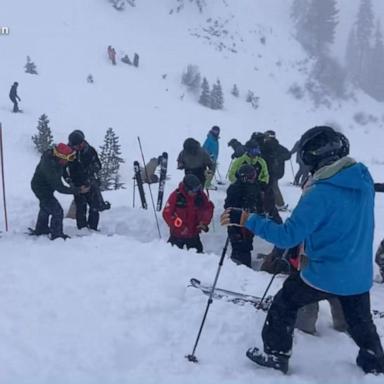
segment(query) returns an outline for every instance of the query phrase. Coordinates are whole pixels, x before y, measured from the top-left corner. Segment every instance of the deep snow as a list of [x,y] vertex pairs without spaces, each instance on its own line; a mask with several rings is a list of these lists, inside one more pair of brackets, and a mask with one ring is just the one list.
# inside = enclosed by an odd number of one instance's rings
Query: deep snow
[[[305,56],[293,38],[288,18],[288,1],[244,0],[240,5],[219,0],[210,1],[205,15],[199,15],[190,3],[181,14],[168,14],[175,1],[138,0],[137,7],[118,14],[106,1],[70,0],[63,2],[1,0],[1,23],[10,27],[9,36],[0,36],[1,57],[0,84],[0,120],[3,126],[6,182],[10,231],[0,238],[0,382],[9,384],[32,383],[247,383],[255,381],[266,383],[378,383],[382,377],[365,376],[353,363],[358,349],[348,337],[333,330],[328,306],[321,303],[317,337],[296,332],[290,375],[284,376],[276,372],[259,368],[245,358],[246,348],[261,343],[260,333],[266,315],[247,306],[241,307],[218,301],[211,306],[197,351],[200,364],[194,365],[184,358],[192,349],[208,298],[186,285],[192,276],[210,284],[215,276],[226,233],[217,223],[225,195],[225,186],[210,194],[216,206],[214,223],[209,233],[201,235],[207,252],[202,255],[175,249],[166,244],[167,229],[159,214],[162,237],[159,241],[152,212],[132,207],[132,162],[140,157],[136,138],[140,135],[147,159],[168,150],[170,179],[166,187],[166,197],[183,177],[174,164],[184,139],[190,135],[202,141],[213,123],[221,126],[220,170],[224,176],[230,160],[230,152],[226,144],[233,136],[245,141],[254,130],[275,129],[281,142],[289,148],[306,128],[327,122],[336,122],[350,139],[353,157],[367,164],[377,181],[383,181],[382,139],[383,119],[382,106],[361,94],[356,100],[329,110],[315,110],[307,100],[293,100],[286,92],[290,84],[303,78],[294,65]],[[104,194],[112,204],[112,210],[102,213],[99,233],[78,232],[72,220],[65,219],[65,232],[73,237],[67,241],[28,238],[23,232],[34,223],[39,206],[28,185],[39,158],[30,140],[42,112],[48,115],[56,142],[65,141],[70,130],[82,129],[92,145],[100,146],[107,127],[113,127],[119,136],[125,163],[120,171],[127,189]],[[199,106],[180,84],[181,73],[188,64],[197,64],[211,84],[219,77],[225,89],[225,111],[213,111]],[[239,267],[226,258],[217,286],[261,295],[270,279],[269,275]],[[236,42],[237,54],[217,50],[204,39],[198,39],[190,34],[200,30],[210,16],[228,21],[229,37],[221,38],[226,43]],[[113,44],[118,53],[140,53],[140,67],[136,69],[120,63],[114,68],[106,59],[106,46]],[[243,96],[251,88],[260,98],[260,109],[254,110],[242,100],[234,99],[228,92],[236,82]],[[288,184],[292,179],[291,165],[287,162],[286,175],[281,184],[286,201],[293,207],[301,192]],[[377,194],[375,249],[384,234],[384,196]],[[18,80],[23,114],[10,114],[9,87]],[[379,122],[362,127],[355,124],[352,117],[359,110],[376,115]],[[372,292],[372,307],[384,310],[382,285],[374,285]],[[40,75],[32,76],[22,72],[28,54],[36,64]],[[268,251],[272,246],[255,238],[255,251]],[[355,9],[358,0],[339,2],[351,14],[348,4]],[[70,197],[57,195],[65,208],[69,207]],[[284,279],[280,278],[272,285],[271,292],[276,292]],[[384,332],[383,319],[376,322],[381,337]],[[85,80],[90,72],[96,83],[88,84]],[[262,36],[266,36],[266,45],[259,43]]]

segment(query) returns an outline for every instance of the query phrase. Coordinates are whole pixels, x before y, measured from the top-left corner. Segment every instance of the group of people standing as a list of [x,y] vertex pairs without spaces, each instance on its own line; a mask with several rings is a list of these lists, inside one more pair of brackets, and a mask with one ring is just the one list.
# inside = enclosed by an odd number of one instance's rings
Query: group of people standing
[[[49,235],[51,240],[59,238],[65,239],[70,237],[63,232],[63,222],[64,214],[63,209],[54,195],[55,191],[64,194],[74,195],[75,216],[78,229],[88,228],[97,231],[99,220],[99,212],[110,208],[110,204],[103,200],[100,190],[98,175],[101,165],[97,152],[85,139],[84,132],[75,129],[68,137],[68,144],[60,143],[44,152],[31,180],[31,188],[38,200],[40,207],[36,224],[31,234],[36,236]],[[63,177],[68,185],[63,184]]]

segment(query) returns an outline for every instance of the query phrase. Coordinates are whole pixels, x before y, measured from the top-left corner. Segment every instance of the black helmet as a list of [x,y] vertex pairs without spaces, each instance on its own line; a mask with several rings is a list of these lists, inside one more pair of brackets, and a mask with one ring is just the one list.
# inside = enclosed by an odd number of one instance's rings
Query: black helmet
[[253,132],[250,139],[252,141],[258,142],[259,146],[262,145],[266,137],[264,133],[260,132]]
[[310,167],[311,172],[315,171],[321,167],[329,164],[349,154],[349,141],[344,135],[327,126],[316,126],[304,133],[300,140],[300,156],[304,164]]
[[264,132],[265,137],[268,138],[276,138],[276,132],[272,130],[268,130]]
[[236,176],[239,181],[243,183],[251,183],[256,181],[257,176],[257,172],[255,167],[251,165],[247,164],[245,164],[240,167],[236,173]]
[[196,140],[192,138],[188,138],[184,141],[183,146],[183,148],[187,153],[196,154],[200,146],[200,143]]
[[187,192],[198,192],[202,190],[202,185],[198,177],[193,174],[188,174],[184,177],[183,182],[184,186]]
[[68,142],[70,146],[75,146],[79,145],[85,140],[85,136],[83,132],[80,130],[74,130],[68,137]]

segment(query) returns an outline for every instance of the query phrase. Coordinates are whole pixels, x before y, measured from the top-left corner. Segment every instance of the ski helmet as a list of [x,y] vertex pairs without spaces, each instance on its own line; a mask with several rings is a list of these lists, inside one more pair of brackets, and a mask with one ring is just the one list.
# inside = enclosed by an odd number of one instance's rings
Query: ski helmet
[[75,146],[79,145],[85,140],[85,136],[83,132],[80,130],[74,130],[68,137],[68,142],[70,146]]
[[268,130],[264,132],[265,137],[268,138],[276,138],[276,132],[272,130]]
[[53,155],[61,160],[68,161],[74,161],[76,156],[76,151],[75,151],[69,146],[63,143],[59,143],[53,147]]
[[300,143],[300,156],[304,164],[310,167],[312,172],[323,166],[331,163],[349,154],[349,141],[344,135],[327,126],[317,126],[310,129],[301,136]]
[[188,174],[184,177],[183,182],[184,186],[187,192],[196,192],[194,193],[201,191],[202,187],[202,185],[198,177],[193,174]]
[[251,183],[256,181],[257,176],[257,172],[255,167],[249,164],[245,164],[240,167],[236,173],[236,176],[239,181],[243,183]]
[[256,141],[254,140],[249,140],[245,145],[247,154],[252,157],[255,157],[260,155],[261,153],[260,147]]
[[187,153],[196,154],[200,146],[200,143],[196,140],[193,138],[188,138],[184,141],[183,146],[183,148]]

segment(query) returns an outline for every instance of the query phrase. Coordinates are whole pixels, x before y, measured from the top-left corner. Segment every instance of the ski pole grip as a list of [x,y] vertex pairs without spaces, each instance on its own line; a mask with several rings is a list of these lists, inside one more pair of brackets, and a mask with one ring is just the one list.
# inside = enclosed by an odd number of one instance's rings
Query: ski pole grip
[[174,225],[176,228],[180,228],[182,226],[183,222],[181,218],[180,217],[176,217],[176,219],[174,221]]

